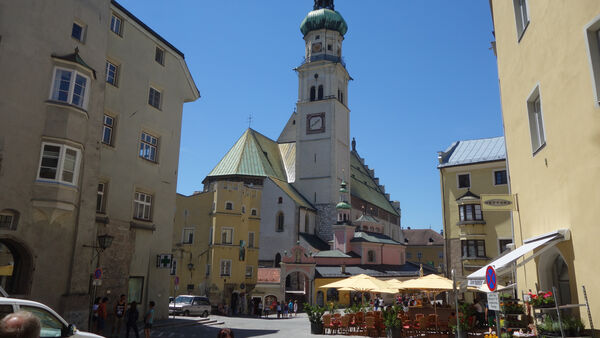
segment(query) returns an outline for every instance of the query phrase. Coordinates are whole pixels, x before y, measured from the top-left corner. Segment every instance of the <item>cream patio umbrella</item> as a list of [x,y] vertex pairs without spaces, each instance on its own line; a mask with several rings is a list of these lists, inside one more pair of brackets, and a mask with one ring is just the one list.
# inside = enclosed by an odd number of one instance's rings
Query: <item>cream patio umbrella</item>
[[[437,301],[435,301],[436,294],[441,292],[453,290],[453,283],[450,279],[437,275],[432,274],[425,276],[403,282],[400,289],[407,290],[413,289],[416,290],[428,291],[434,293],[434,312],[437,316]],[[437,320],[436,322],[436,330],[437,328]]]
[[396,293],[397,291],[390,288],[387,283],[374,277],[363,274],[362,274],[349,277],[339,281],[327,284],[320,287],[321,288],[334,288],[339,289],[346,288],[351,289],[355,291],[366,292],[391,293]]
[[385,281],[391,289],[402,289],[402,285],[405,283],[396,279],[391,279]]

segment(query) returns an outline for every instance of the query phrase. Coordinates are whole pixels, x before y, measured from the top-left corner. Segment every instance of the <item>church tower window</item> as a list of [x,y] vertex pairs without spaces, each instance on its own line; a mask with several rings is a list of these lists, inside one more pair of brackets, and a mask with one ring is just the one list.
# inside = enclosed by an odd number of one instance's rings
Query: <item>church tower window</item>
[[323,98],[324,91],[323,89],[323,85],[319,85],[318,90],[318,100],[322,100]]
[[316,93],[315,86],[311,86],[310,91],[310,101],[315,101]]
[[279,232],[283,232],[284,230],[284,216],[283,212],[279,212],[277,215],[276,222],[276,231]]

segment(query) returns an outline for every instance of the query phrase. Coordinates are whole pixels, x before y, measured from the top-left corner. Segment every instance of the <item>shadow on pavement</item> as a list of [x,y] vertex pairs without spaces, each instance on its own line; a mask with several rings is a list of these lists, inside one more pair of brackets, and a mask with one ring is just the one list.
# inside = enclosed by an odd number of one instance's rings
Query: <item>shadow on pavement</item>
[[[254,337],[268,335],[275,334],[279,332],[279,330],[274,330],[252,329],[243,329],[237,328],[232,330],[236,338],[243,337]],[[225,327],[208,327],[207,325],[206,330],[208,334],[207,338],[212,337],[216,337],[220,330]]]

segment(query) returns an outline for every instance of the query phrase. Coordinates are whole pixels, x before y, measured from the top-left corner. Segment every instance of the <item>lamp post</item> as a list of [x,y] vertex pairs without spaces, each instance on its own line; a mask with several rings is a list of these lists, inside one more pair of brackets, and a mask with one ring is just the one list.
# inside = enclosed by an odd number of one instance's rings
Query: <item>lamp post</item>
[[190,278],[192,278],[192,273],[194,266],[195,265],[191,262],[187,264],[187,267],[190,272]]
[[[86,247],[92,248],[96,250],[96,254],[92,258],[92,262],[97,256],[96,268],[100,268],[100,254],[105,250],[110,247],[114,238],[113,236],[106,234],[97,236],[97,245],[83,245]],[[96,297],[97,287],[98,286],[97,282],[94,282],[94,286],[92,295],[91,299],[90,314],[88,320],[88,329],[91,330],[91,326],[93,311],[93,303]]]

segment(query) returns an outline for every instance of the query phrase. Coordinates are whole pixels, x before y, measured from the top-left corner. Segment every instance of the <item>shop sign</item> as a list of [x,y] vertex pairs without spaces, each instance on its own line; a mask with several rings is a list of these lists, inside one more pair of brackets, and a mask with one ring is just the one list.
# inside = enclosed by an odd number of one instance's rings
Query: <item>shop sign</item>
[[496,292],[492,292],[487,294],[488,309],[491,310],[500,311],[500,309],[499,294]]
[[483,194],[480,196],[481,200],[481,209],[484,211],[516,211],[516,205],[514,195],[502,194]]

